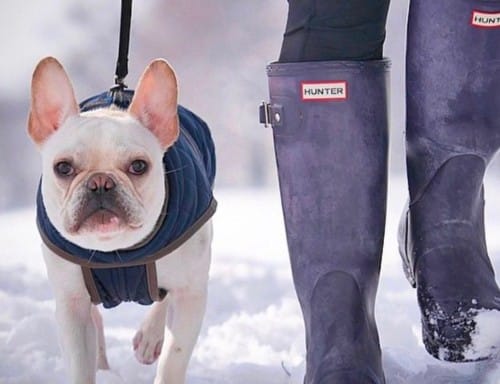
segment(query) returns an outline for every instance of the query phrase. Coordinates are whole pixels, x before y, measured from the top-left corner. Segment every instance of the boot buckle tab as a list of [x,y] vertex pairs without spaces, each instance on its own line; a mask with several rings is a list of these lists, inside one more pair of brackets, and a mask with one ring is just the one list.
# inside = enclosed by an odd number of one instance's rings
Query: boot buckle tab
[[282,125],[283,107],[279,105],[262,102],[259,108],[260,123],[264,125],[266,129],[270,126],[275,127]]

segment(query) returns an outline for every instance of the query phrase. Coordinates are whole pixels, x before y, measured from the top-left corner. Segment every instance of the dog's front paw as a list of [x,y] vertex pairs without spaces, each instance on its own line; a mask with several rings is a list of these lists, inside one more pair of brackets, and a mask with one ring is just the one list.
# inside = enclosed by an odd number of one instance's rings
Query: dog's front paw
[[164,338],[165,326],[165,303],[155,303],[140,327],[133,339],[133,346],[137,360],[143,364],[152,364],[157,360],[161,352]]
[[154,332],[139,330],[134,337],[133,341],[133,345],[136,357],[139,362],[143,364],[153,364],[158,358],[160,356],[163,342],[163,331],[161,335]]

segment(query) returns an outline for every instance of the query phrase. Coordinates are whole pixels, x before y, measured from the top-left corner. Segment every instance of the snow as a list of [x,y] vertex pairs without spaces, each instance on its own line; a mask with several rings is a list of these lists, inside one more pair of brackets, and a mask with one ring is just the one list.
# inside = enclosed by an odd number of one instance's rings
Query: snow
[[476,328],[472,335],[472,343],[464,357],[467,359],[474,359],[474,357],[478,355],[478,351],[483,351],[491,345],[500,346],[500,327],[498,321],[498,315],[497,311],[480,310],[478,314],[474,317],[474,321],[476,324]]
[[[277,187],[263,190],[217,190],[216,195],[220,205],[215,218],[215,233],[208,306],[203,328],[189,368],[187,384],[215,383],[220,384],[300,384],[304,371],[304,345],[302,320],[292,283]],[[63,360],[59,352],[52,294],[46,276],[34,221],[34,208],[0,214],[0,304],[0,382],[6,384],[67,383]],[[419,314],[415,292],[405,280],[398,254],[396,239],[398,218],[405,201],[406,184],[402,177],[391,176],[386,240],[380,285],[377,301],[377,318],[384,358],[384,366],[388,384],[449,384],[500,384],[500,365],[498,361],[458,364],[439,362],[426,353],[420,339]],[[114,309],[103,311],[109,359],[112,371],[98,373],[98,384],[140,384],[153,382],[155,366],[144,366],[135,361],[131,340],[147,309],[135,304],[124,304]],[[500,231],[500,200],[495,194],[500,184],[491,182],[487,187],[487,214],[488,246],[498,272],[500,263],[500,239],[494,235]],[[480,331],[475,339],[478,345],[488,338],[499,334],[500,328],[485,314],[479,313]]]

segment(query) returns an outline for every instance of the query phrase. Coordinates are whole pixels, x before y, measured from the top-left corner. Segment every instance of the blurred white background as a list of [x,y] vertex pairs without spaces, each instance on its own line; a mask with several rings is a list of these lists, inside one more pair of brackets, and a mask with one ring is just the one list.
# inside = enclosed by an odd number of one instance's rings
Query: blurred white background
[[[148,62],[159,56],[170,61],[178,74],[180,86],[180,102],[205,119],[211,127],[217,145],[218,165],[217,187],[254,187],[275,185],[276,179],[271,133],[258,123],[258,104],[268,97],[265,66],[278,58],[287,12],[287,2],[283,0],[257,0],[245,1],[223,0],[151,0],[134,2],[127,83],[132,89]],[[2,57],[0,67],[0,211],[31,203],[39,174],[38,154],[26,134],[26,118],[28,111],[31,74],[38,60],[47,55],[55,56],[63,63],[73,82],[77,98],[81,100],[106,90],[113,82],[118,47],[120,0],[63,0],[23,1],[5,0],[0,3],[0,36]],[[407,0],[397,0],[391,5],[385,54],[393,60],[392,81],[392,137],[391,170],[399,172],[403,171],[403,64]]]

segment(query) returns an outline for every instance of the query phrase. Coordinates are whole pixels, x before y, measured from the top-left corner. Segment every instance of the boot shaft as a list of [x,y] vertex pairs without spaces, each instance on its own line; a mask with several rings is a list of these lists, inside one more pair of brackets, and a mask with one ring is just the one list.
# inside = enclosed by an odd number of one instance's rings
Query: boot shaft
[[[328,62],[272,64],[268,68],[269,83],[271,99],[270,114],[273,119],[273,130],[282,202],[290,251],[298,254],[292,261],[293,268],[302,268],[307,265],[335,264],[339,269],[350,268],[350,258],[354,258],[358,264],[372,271],[377,271],[384,236],[387,179],[387,157],[388,137],[387,88],[389,63],[385,61],[368,62]],[[318,238],[323,240],[319,247]]]
[[464,155],[476,155],[488,163],[500,146],[500,0],[412,0],[409,13],[407,55],[407,125],[406,129],[408,170],[411,201],[417,201],[432,177],[445,162],[455,156]]

